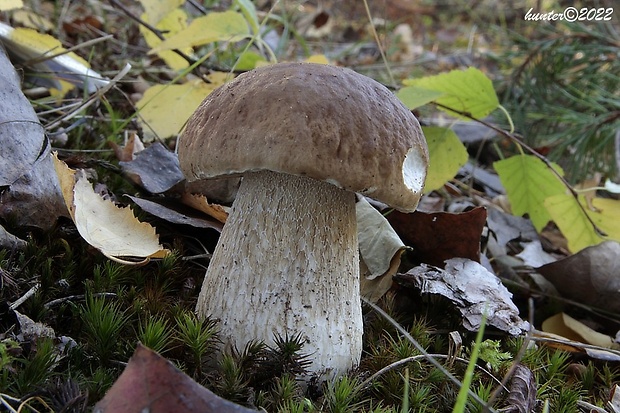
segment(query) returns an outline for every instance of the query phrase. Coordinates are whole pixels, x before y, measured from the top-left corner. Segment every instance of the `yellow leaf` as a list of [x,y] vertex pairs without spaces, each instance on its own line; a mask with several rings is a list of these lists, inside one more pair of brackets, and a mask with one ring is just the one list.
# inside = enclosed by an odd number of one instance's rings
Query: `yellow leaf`
[[170,252],[162,248],[154,228],[147,223],[139,222],[129,207],[118,207],[110,201],[104,199],[94,191],[90,183],[83,174],[79,174],[69,168],[54,155],[53,159],[65,201],[78,231],[84,240],[97,249],[110,259],[127,263],[135,263],[122,260],[120,257],[127,257],[138,258],[146,261],[150,258],[161,258]]
[[612,348],[613,344],[613,340],[610,336],[597,332],[584,324],[564,313],[559,313],[547,319],[542,324],[542,331],[549,333],[556,334],[574,341],[594,345],[605,348]]
[[139,0],[144,10],[147,17],[145,20],[151,24],[156,25],[167,15],[171,12],[176,9],[182,4],[183,4],[184,0]]
[[156,85],[146,90],[142,98],[136,104],[140,111],[139,121],[143,125],[145,141],[150,141],[155,137],[164,138],[177,135],[187,120],[206,96],[225,81],[226,74],[215,74],[210,76],[212,83],[208,84],[199,79],[178,85]]
[[467,162],[468,156],[467,151],[452,129],[440,127],[422,127],[428,145],[430,157],[429,162],[429,167],[424,190],[427,193],[440,188],[448,181],[454,178],[460,168]]
[[329,64],[329,61],[325,55],[321,54],[310,55],[306,60],[306,62],[310,63],[325,64]]
[[250,35],[248,25],[242,14],[234,11],[226,11],[224,12],[212,12],[205,16],[199,17],[192,21],[190,25],[186,29],[167,39],[158,46],[152,49],[149,53],[157,53],[164,50],[177,49],[183,49],[188,47],[197,46],[218,41],[238,41]]
[[599,228],[605,232],[609,238],[620,242],[620,201],[606,198],[593,198],[592,204],[596,211],[589,211],[588,213]]
[[[145,13],[141,18],[153,25],[163,33],[164,38],[169,38],[187,28],[187,14],[182,9],[174,9],[163,17],[156,23],[151,22]],[[180,70],[189,66],[189,62],[173,51],[167,50],[158,53],[158,56],[170,67],[175,70]],[[154,48],[161,44],[162,40],[151,31],[141,25],[140,31],[149,47]],[[184,48],[182,51],[186,54],[191,54],[192,48]]]
[[23,1],[21,0],[0,0],[0,11],[6,11],[14,9],[22,8],[23,6]]
[[201,211],[223,223],[225,223],[228,216],[228,211],[222,205],[209,203],[207,199],[204,195],[198,194],[191,194],[186,192],[181,196],[181,201],[185,204],[197,210]]
[[[558,194],[544,199],[544,205],[551,217],[568,241],[568,247],[571,252],[575,253],[589,246],[596,245],[604,240],[601,236],[599,236],[576,201],[573,196],[565,194]],[[593,213],[588,215],[592,216]]]
[[52,31],[55,27],[54,23],[39,13],[30,10],[23,9],[14,11],[11,17],[14,23],[17,23],[17,25],[38,30],[42,32]]

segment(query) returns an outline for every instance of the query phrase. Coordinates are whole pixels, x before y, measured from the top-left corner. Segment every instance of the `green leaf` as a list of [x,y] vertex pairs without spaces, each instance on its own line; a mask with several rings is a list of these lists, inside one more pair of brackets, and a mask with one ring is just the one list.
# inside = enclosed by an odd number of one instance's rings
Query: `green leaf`
[[412,110],[429,103],[445,95],[445,93],[433,90],[426,89],[415,86],[408,86],[400,89],[395,95],[404,103],[406,107]]
[[259,36],[259,23],[256,11],[255,5],[249,0],[235,0],[234,2],[236,6],[238,6],[241,12],[249,24],[251,28],[254,35]]
[[[552,218],[544,205],[545,198],[564,193],[565,189],[564,185],[546,165],[539,159],[530,155],[516,155],[494,163],[494,167],[498,174],[501,181],[505,188],[512,207],[513,214],[519,216],[527,214],[535,227],[539,232]],[[561,172],[560,166],[554,165],[555,169]]]
[[[468,114],[477,119],[483,118],[493,111],[500,105],[491,81],[483,72],[475,68],[469,68],[465,70],[454,70],[447,73],[415,79],[408,79],[402,82],[407,86],[413,86],[438,92],[444,93],[444,95],[434,100],[437,103]],[[466,118],[448,110],[442,109],[451,114],[460,118]]]
[[187,47],[197,46],[218,41],[236,41],[249,36],[249,31],[248,24],[242,14],[234,11],[227,11],[223,12],[212,12],[205,16],[199,17],[192,21],[190,26],[167,39],[156,47],[152,49],[149,53],[158,53],[163,50],[178,49],[183,49]]
[[442,187],[446,182],[454,177],[458,171],[460,167],[466,163],[468,159],[467,151],[457,136],[451,129],[440,127],[422,127],[428,145],[430,158],[428,171],[425,186],[425,193]]
[[568,247],[571,252],[575,253],[589,246],[596,245],[605,239],[598,235],[583,210],[578,204],[572,195],[564,194],[559,194],[545,199],[544,204],[552,218],[568,242]]

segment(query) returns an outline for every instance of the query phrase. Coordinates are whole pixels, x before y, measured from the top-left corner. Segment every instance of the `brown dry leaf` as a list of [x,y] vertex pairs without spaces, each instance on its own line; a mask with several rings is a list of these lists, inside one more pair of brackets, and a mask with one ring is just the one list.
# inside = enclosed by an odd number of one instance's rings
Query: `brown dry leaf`
[[590,344],[600,347],[607,348],[617,347],[614,343],[611,337],[600,333],[592,329],[584,324],[564,313],[559,313],[546,319],[542,324],[542,331],[558,335],[574,341]]
[[404,274],[398,274],[395,278],[400,285],[412,286],[424,293],[441,295],[454,303],[463,316],[463,326],[470,331],[478,331],[482,323],[483,313],[487,315],[487,324],[513,335],[518,335],[529,329],[529,323],[523,321],[519,316],[519,310],[512,301],[512,295],[501,282],[501,280],[478,263],[471,260],[459,258],[454,258],[446,261],[445,270],[424,264],[414,268]]
[[141,259],[141,263],[145,262],[152,258],[161,258],[168,254],[168,250],[162,248],[154,228],[150,224],[138,221],[129,207],[118,207],[112,202],[105,200],[94,191],[91,185],[81,172],[79,175],[54,155],[53,158],[65,201],[71,216],[82,238],[91,245],[99,250],[110,259],[127,264],[135,263],[123,260],[119,257],[129,257]]
[[216,219],[221,223],[225,223],[228,216],[228,212],[227,208],[221,205],[209,203],[207,197],[203,195],[199,194],[192,194],[188,192],[184,192],[181,197],[181,202],[212,217]]
[[114,142],[109,140],[109,144],[112,148],[118,160],[127,162],[133,160],[136,154],[137,153],[145,149],[144,145],[138,136],[136,132],[130,132],[128,137],[126,139],[124,146],[121,147]]
[[178,369],[170,362],[155,352],[139,344],[123,372],[102,400],[97,403],[94,408],[94,413],[131,413],[140,412],[161,413],[248,413],[257,411],[237,405],[218,396],[200,385]]
[[3,248],[11,250],[14,249],[22,249],[26,247],[27,243],[23,240],[7,232],[5,228],[0,224],[0,248]]
[[454,257],[467,258],[475,262],[480,262],[480,238],[487,218],[486,208],[478,207],[464,213],[453,213],[441,212],[429,214],[417,211],[410,214],[393,211],[386,217],[405,244],[414,248],[415,252],[415,259],[439,267],[443,267],[444,261]]
[[533,339],[549,347],[572,353],[582,353],[593,359],[614,362],[620,362],[620,351],[613,349],[609,349],[588,344],[578,341],[574,341],[553,333],[535,330],[533,335]]
[[127,196],[131,199],[143,210],[153,215],[172,223],[188,225],[198,228],[206,228],[214,229],[220,233],[223,228],[223,224],[218,221],[212,221],[202,218],[191,216],[178,210],[179,204],[173,206],[172,202],[165,202],[169,205],[163,205],[159,203],[131,196]]
[[620,275],[620,243],[613,241],[606,241],[592,247],[588,247],[569,257],[539,267],[537,271],[553,284],[563,297],[585,304],[605,309],[612,312],[620,312]]
[[500,411],[504,413],[528,413],[535,411],[537,391],[536,380],[531,370],[522,364],[517,364],[508,386],[509,393],[504,403],[507,406]]

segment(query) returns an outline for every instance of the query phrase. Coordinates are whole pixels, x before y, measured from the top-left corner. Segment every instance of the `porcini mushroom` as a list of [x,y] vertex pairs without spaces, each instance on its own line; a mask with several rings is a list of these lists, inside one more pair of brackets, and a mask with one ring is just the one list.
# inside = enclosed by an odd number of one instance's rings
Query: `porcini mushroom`
[[422,193],[428,159],[426,143],[417,119],[388,89],[372,79],[345,68],[307,63],[282,63],[256,69],[241,75],[211,93],[190,118],[179,142],[178,153],[181,167],[188,181],[243,176],[237,195],[208,267],[196,309],[200,317],[210,316],[219,320],[221,339],[240,350],[248,341],[258,339],[272,344],[274,335],[300,333],[304,342],[304,352],[311,355],[310,372],[326,377],[345,372],[359,363],[362,349],[362,317],[359,290],[359,265],[355,210],[355,193],[360,193],[406,212],[414,211]]

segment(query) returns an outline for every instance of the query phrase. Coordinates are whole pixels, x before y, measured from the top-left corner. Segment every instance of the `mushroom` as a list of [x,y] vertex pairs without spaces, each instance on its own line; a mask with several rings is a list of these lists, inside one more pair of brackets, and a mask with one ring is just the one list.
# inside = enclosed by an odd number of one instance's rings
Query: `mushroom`
[[388,89],[372,79],[345,68],[307,63],[283,63],[259,68],[243,74],[212,92],[190,118],[179,141],[178,153],[181,167],[188,181],[243,176],[228,218],[209,264],[196,307],[199,316],[218,318],[222,343],[240,349],[253,339],[273,343],[274,335],[299,334],[304,343],[303,352],[312,355],[308,372],[327,378],[345,372],[358,364],[361,356],[363,327],[359,286],[359,260],[355,210],[355,193],[365,195],[405,212],[414,211],[422,193],[428,159],[426,143],[417,119]]

